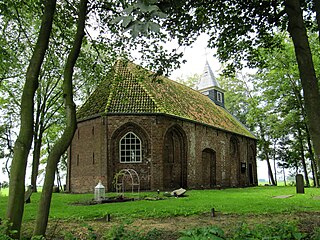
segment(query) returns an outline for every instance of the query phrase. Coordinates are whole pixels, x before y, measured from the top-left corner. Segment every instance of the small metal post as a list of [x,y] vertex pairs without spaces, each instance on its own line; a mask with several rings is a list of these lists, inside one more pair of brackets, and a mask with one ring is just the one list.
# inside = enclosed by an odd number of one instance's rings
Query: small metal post
[[215,209],[213,207],[211,210],[211,217],[214,218],[215,216]]
[[111,221],[111,216],[108,212],[108,214],[106,214],[106,221],[109,222]]

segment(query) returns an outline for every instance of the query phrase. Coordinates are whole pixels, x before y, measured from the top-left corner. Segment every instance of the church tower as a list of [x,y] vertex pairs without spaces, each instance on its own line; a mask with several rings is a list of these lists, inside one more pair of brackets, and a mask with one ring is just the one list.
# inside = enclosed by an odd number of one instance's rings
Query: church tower
[[214,103],[222,107],[224,107],[224,91],[220,86],[213,73],[208,63],[208,61],[207,60],[204,69],[197,87],[198,91],[204,95],[208,96]]

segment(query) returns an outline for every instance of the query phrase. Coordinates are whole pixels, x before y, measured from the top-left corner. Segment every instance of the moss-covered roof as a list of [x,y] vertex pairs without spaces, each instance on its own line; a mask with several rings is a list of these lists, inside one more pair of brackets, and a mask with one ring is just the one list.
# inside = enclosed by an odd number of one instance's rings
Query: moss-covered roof
[[78,120],[80,120],[103,114],[113,113],[162,113],[194,121],[228,131],[253,138],[255,138],[251,132],[225,109],[218,106],[206,96],[188,87],[164,77],[159,77],[155,80],[153,75],[148,70],[129,62],[118,61],[108,76],[97,88],[77,113]]

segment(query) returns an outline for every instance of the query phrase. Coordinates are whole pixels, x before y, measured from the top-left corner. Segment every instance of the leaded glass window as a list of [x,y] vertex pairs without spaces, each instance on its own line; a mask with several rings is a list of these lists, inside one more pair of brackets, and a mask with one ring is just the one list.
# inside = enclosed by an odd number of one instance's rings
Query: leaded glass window
[[136,136],[133,132],[129,132],[123,136],[120,140],[119,147],[120,162],[123,163],[130,163],[141,162],[142,160],[141,141],[137,135]]

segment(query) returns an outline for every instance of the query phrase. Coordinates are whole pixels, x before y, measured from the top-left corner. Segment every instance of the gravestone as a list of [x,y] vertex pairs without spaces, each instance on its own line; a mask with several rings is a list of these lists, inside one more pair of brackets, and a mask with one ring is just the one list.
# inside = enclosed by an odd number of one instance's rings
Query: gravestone
[[303,175],[301,174],[297,174],[296,177],[296,193],[299,193],[304,194],[304,182]]

